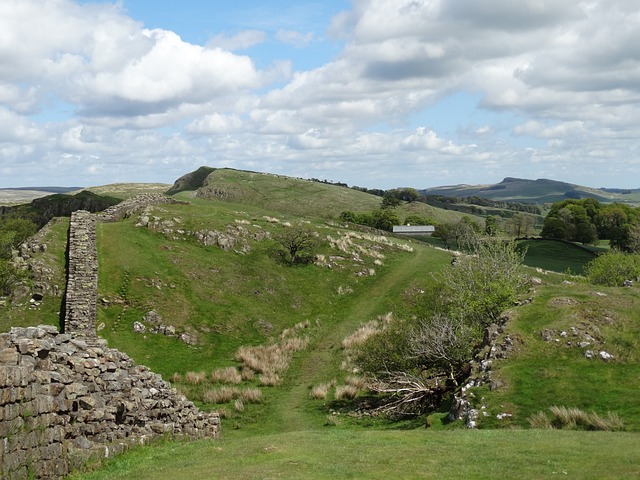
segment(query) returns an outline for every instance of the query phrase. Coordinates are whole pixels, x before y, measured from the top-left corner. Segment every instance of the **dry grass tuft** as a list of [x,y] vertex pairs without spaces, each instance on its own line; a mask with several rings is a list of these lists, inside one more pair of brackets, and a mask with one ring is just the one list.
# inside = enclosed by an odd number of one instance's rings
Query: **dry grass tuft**
[[170,378],[170,381],[173,383],[181,383],[183,380],[183,375],[177,372],[174,372]]
[[255,375],[255,371],[250,368],[245,367],[241,369],[241,377],[243,381],[250,381],[254,379]]
[[198,385],[202,384],[205,380],[206,376],[205,372],[195,372],[191,371],[186,373],[184,379],[185,383],[193,385]]
[[340,385],[336,387],[335,396],[335,400],[351,399],[355,398],[359,392],[358,388],[351,385]]
[[540,411],[529,418],[529,423],[531,428],[538,429],[552,429],[554,428],[547,414],[541,411]]
[[361,325],[354,333],[342,340],[342,346],[345,350],[349,350],[361,345],[371,336],[379,332],[384,330],[393,317],[391,312],[381,316],[376,319]]
[[280,378],[278,374],[276,373],[264,373],[259,376],[259,381],[260,385],[265,386],[277,386],[280,382]]
[[203,394],[203,401],[206,403],[220,404],[229,402],[238,396],[239,391],[236,387],[222,386],[217,388],[213,389],[206,390]]
[[248,370],[262,374],[268,377],[277,378],[275,374],[283,372],[288,369],[291,356],[296,352],[306,349],[309,343],[309,336],[299,336],[300,332],[311,327],[309,320],[299,323],[290,328],[286,329],[281,333],[279,342],[268,345],[254,346],[242,346],[236,351],[235,359],[243,364],[243,379],[244,377],[244,372]]
[[237,368],[233,367],[225,367],[223,368],[219,368],[213,371],[211,375],[211,380],[216,383],[240,384],[243,380],[241,375]]
[[238,393],[238,398],[245,402],[250,403],[259,403],[262,398],[262,391],[257,388],[247,388],[249,389],[240,390]]
[[530,418],[529,422],[532,428],[549,428],[570,429],[589,430],[612,431],[619,431],[624,429],[624,424],[621,418],[615,413],[608,412],[606,417],[602,417],[594,412],[586,412],[577,408],[572,408],[557,406],[553,406],[549,409],[553,417],[551,419],[543,412],[539,412]]
[[319,399],[324,400],[327,398],[329,391],[332,387],[331,383],[324,383],[316,385],[312,389],[310,395],[313,399]]
[[279,345],[272,344],[267,346],[241,346],[236,353],[236,360],[244,364],[245,367],[249,368],[258,373],[272,373],[285,371],[289,365],[289,358],[285,351],[282,350]]
[[346,377],[345,382],[346,385],[350,385],[360,390],[364,389],[367,385],[367,381],[365,377],[354,375],[350,375]]
[[236,399],[234,403],[234,407],[236,412],[240,412],[244,411],[245,407],[244,402],[240,399]]
[[281,344],[281,348],[288,353],[294,353],[298,351],[301,351],[306,349],[309,343],[309,339],[306,335],[305,337],[293,337],[284,339]]

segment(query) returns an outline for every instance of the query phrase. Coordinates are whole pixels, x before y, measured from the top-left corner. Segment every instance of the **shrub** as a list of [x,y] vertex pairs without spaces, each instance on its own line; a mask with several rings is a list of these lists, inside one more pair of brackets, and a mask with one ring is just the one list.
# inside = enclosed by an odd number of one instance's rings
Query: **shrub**
[[640,276],[640,255],[623,253],[624,252],[614,251],[599,256],[587,264],[586,269],[586,276],[589,282],[600,285],[611,286],[622,286],[625,280],[637,280]]

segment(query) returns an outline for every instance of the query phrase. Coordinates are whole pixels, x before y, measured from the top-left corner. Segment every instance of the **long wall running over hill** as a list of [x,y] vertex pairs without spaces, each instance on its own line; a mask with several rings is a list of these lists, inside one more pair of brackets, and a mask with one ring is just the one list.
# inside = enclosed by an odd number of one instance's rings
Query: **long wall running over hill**
[[[22,479],[33,478],[60,479],[93,455],[107,457],[122,451],[129,445],[143,443],[157,435],[169,434],[197,437],[217,437],[219,433],[219,415],[200,412],[193,404],[145,366],[138,365],[124,353],[108,347],[106,341],[97,337],[95,327],[97,280],[96,217],[88,212],[76,212],[71,219],[69,237],[69,266],[64,334],[52,326],[16,328],[0,336],[0,479]],[[113,222],[127,213],[127,208],[105,218]]]

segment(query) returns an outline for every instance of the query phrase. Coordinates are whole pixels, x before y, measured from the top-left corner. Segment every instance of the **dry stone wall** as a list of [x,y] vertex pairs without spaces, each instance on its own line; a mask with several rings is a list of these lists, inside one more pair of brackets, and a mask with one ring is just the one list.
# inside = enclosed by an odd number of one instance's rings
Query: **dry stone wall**
[[[0,479],[60,479],[93,456],[103,458],[119,453],[132,444],[141,444],[160,435],[170,434],[194,438],[219,436],[220,416],[201,412],[187,399],[146,367],[137,364],[125,354],[107,346],[106,341],[96,336],[97,249],[95,236],[96,216],[80,210],[73,215],[70,223],[68,273],[64,328],[62,333],[52,326],[12,328],[10,333],[0,334]],[[139,201],[103,219],[113,221],[138,208],[143,202]]]
[[67,285],[65,300],[65,310],[64,331],[75,336],[96,337],[96,311],[98,276],[98,266],[96,236],[96,216],[87,211],[80,210],[73,213],[70,222],[68,249],[68,262]]
[[186,202],[179,201],[161,194],[142,194],[130,198],[114,206],[110,207],[103,212],[97,215],[97,216],[100,221],[117,221],[128,217],[150,205],[171,204],[185,204]]

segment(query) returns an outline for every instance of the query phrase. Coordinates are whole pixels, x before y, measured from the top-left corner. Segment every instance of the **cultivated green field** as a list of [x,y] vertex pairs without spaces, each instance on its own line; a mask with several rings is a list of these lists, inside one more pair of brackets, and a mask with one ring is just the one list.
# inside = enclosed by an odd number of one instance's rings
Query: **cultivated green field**
[[[333,478],[559,478],[640,478],[640,292],[637,288],[597,288],[574,276],[530,271],[543,282],[526,295],[532,300],[511,310],[503,335],[509,335],[516,347],[507,358],[492,364],[494,385],[472,389],[479,415],[479,430],[467,430],[461,422],[447,422],[448,404],[426,417],[395,422],[353,412],[370,398],[364,389],[354,401],[336,399],[337,387],[344,385],[351,373],[341,368],[347,356],[341,342],[361,325],[384,315],[407,315],[407,298],[427,288],[435,273],[450,263],[451,254],[417,241],[363,234],[337,222],[333,213],[348,204],[351,210],[377,208],[379,196],[364,201],[348,197],[334,210],[329,199],[348,193],[366,195],[346,188],[307,182],[314,193],[287,187],[294,179],[276,181],[278,176],[261,176],[250,185],[263,196],[268,182],[273,204],[258,195],[249,202],[243,197],[208,200],[184,192],[177,195],[191,204],[157,206],[148,214],[158,228],[137,225],[139,217],[98,226],[100,273],[98,312],[99,336],[166,378],[202,408],[222,413],[222,438],[217,441],[160,441],[107,461],[98,471],[74,473],[72,479]],[[215,369],[241,366],[237,354],[242,347],[280,346],[287,340],[300,340],[302,347],[291,351],[275,382],[264,384],[258,373],[230,385],[242,392],[259,390],[259,398],[238,403],[237,397],[214,403],[210,394],[224,386],[211,376]],[[605,417],[611,411],[624,423],[623,432],[602,432],[531,429],[529,419],[553,406],[576,407]],[[322,259],[316,264],[290,266],[278,256],[277,236],[298,225],[314,230],[323,241],[318,251]],[[46,297],[40,310],[29,309],[27,303],[3,310],[3,332],[11,326],[59,322],[60,297]],[[528,263],[545,269],[576,272],[583,261],[571,250],[562,251],[560,259],[546,246]],[[45,260],[63,273],[65,222],[54,227]],[[151,310],[176,331],[176,336],[132,330]],[[235,244],[228,250],[200,244],[190,232],[212,231],[233,237]],[[312,399],[312,388],[325,382],[332,386],[326,399]],[[191,346],[178,338],[181,333],[195,340]],[[614,359],[604,362],[598,352],[607,351]],[[585,351],[593,349],[596,358],[586,359]],[[128,196],[134,190],[118,186]]]

